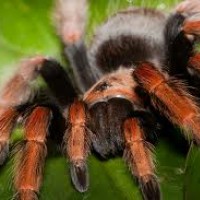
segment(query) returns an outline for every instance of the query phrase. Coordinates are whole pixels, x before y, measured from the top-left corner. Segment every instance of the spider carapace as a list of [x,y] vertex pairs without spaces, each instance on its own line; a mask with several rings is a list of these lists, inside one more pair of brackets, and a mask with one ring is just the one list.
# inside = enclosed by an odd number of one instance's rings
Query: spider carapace
[[[90,152],[94,152],[105,159],[123,152],[124,157],[139,185],[144,200],[157,200],[161,199],[160,187],[155,172],[149,140],[157,130],[157,124],[162,125],[159,115],[172,124],[180,127],[194,139],[198,144],[200,140],[200,111],[197,99],[199,95],[200,54],[195,50],[194,46],[198,39],[200,32],[200,4],[198,0],[189,0],[181,2],[172,14],[168,15],[154,9],[144,8],[131,8],[119,12],[111,17],[102,25],[98,28],[90,46],[86,46],[84,41],[87,4],[86,0],[57,0],[55,16],[57,32],[63,44],[63,53],[73,72],[70,77],[56,60],[42,56],[37,56],[23,61],[15,74],[2,89],[0,99],[0,163],[3,164],[8,154],[10,135],[16,122],[23,121],[24,140],[17,150],[16,165],[14,175],[14,184],[16,191],[15,199],[38,199],[39,190],[41,183],[44,163],[47,152],[47,136],[62,143],[63,151],[69,161],[72,181],[76,189],[80,192],[84,192],[88,189],[89,183],[87,164],[87,157]],[[36,79],[38,75],[42,76],[48,86],[49,90],[34,91],[31,82]],[[192,85],[192,90],[185,86]]]

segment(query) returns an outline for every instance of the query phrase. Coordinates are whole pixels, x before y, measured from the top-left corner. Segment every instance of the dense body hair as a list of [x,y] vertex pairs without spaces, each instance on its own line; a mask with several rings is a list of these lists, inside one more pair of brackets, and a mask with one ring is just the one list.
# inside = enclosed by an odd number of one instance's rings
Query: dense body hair
[[91,63],[102,69],[102,71],[107,72],[118,69],[121,65],[129,67],[132,65],[145,60],[146,61],[152,62],[156,65],[162,63],[165,58],[165,43],[164,32],[167,19],[164,14],[158,11],[152,9],[140,8],[133,8],[128,10],[119,12],[108,20],[108,21],[99,28],[95,35],[94,42],[91,46],[90,51],[90,56],[94,63]]
[[167,70],[170,75],[177,75],[184,74],[188,79],[186,67],[188,61],[193,52],[193,41],[189,41],[181,30],[181,27],[185,18],[183,15],[175,13],[169,16],[157,10],[144,8],[132,8],[118,13],[113,16],[97,30],[92,44],[90,48],[90,54],[91,65],[94,65],[104,73],[106,73],[117,69],[121,66],[126,67],[132,67],[137,64],[144,61],[152,63],[158,68],[162,68],[163,70]]

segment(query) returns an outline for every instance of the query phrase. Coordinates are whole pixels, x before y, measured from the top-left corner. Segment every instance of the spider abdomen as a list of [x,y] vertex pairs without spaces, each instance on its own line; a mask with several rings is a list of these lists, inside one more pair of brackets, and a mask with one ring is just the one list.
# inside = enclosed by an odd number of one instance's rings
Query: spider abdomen
[[142,61],[148,61],[156,64],[162,62],[165,56],[164,43],[164,30],[166,23],[166,19],[165,15],[160,12],[151,9],[137,8],[132,9],[120,12],[112,17],[103,25],[99,28],[95,36],[93,45],[91,47],[90,53],[94,63],[92,63],[103,70],[101,71],[107,72],[115,70],[121,65],[129,67],[130,65],[135,64]]

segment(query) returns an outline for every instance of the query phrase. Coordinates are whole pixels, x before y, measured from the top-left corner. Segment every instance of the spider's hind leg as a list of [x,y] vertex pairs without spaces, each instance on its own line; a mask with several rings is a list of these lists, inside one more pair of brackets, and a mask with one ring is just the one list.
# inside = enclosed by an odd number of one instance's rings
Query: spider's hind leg
[[63,44],[64,49],[64,55],[67,60],[69,60],[75,79],[77,85],[79,90],[83,93],[91,87],[96,81],[100,77],[100,72],[95,67],[91,66],[88,59],[87,50],[84,40],[86,22],[87,14],[87,0],[73,0],[75,1],[67,0],[57,0],[55,17],[56,19],[56,23],[57,31],[60,37]]

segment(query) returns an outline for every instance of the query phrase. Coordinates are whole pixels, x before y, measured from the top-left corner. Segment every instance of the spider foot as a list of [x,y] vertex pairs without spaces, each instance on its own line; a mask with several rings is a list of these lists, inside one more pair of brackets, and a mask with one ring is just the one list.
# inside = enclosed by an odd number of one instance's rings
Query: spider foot
[[79,192],[83,192],[87,191],[89,184],[88,172],[86,163],[82,161],[78,161],[80,162],[71,163],[70,168],[70,170],[72,181],[75,187]]
[[27,190],[23,189],[19,191],[13,198],[13,200],[38,200],[38,197],[35,191],[31,190]]
[[65,134],[64,139],[64,151],[67,156],[69,159],[70,163],[70,167],[71,179],[76,189],[80,192],[84,192],[88,189],[89,183],[89,179],[88,175],[87,164],[86,162],[89,151],[90,142],[88,136],[87,126],[86,108],[83,102],[76,100],[75,100],[73,104],[71,106],[69,110],[69,123],[71,128],[68,129]]
[[143,196],[144,200],[159,200],[161,199],[160,194],[160,188],[158,183],[155,177],[156,176],[150,175],[146,175],[139,179],[139,182],[140,186]]
[[135,118],[131,118],[133,119],[127,119],[124,124],[124,128],[126,147],[124,154],[126,160],[131,170],[133,175],[137,178],[143,197],[144,200],[159,200],[161,199],[160,194],[160,189],[159,184],[154,173],[154,169],[153,160],[151,155],[150,148],[147,144],[148,143],[144,142],[145,136],[144,131],[139,120]]

